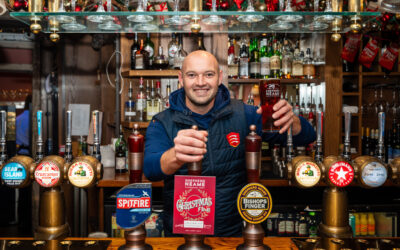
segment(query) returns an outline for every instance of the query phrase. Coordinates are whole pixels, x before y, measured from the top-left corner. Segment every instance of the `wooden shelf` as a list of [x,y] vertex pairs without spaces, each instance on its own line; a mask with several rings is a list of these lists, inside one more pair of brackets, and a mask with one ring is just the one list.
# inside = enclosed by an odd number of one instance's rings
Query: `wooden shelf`
[[343,91],[342,96],[358,96],[361,94],[358,92],[344,92]]
[[179,70],[131,70],[123,72],[122,71],[122,76],[127,78],[144,77],[177,77],[179,72]]
[[[286,84],[291,84],[310,83],[318,83],[322,82],[322,80],[318,78],[314,78],[316,79],[280,79],[281,83]],[[262,80],[269,80],[267,79],[250,79],[252,78],[246,79],[237,79],[229,78],[228,81],[229,84],[257,84]]]
[[359,72],[343,72],[343,74],[342,72],[343,76],[358,76]]
[[400,76],[400,72],[391,72],[390,74],[386,74],[383,72],[362,72],[362,75],[365,76],[382,76],[386,75],[391,76]]
[[148,127],[149,123],[150,122],[131,122],[121,121],[122,126],[125,128],[133,129],[134,124],[136,123],[138,124],[140,129],[144,129]]
[[261,161],[271,161],[272,159],[273,158],[268,156],[267,157],[263,157],[262,156]]

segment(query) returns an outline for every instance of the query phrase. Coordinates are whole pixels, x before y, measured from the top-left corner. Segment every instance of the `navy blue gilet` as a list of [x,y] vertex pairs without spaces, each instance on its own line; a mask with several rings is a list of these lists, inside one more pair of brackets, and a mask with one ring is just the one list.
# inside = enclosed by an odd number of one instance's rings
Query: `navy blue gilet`
[[[242,187],[246,184],[245,151],[245,138],[249,132],[245,116],[243,102],[231,99],[229,104],[220,110],[215,111],[209,126],[208,131],[207,153],[205,155],[202,162],[202,176],[216,176],[215,226],[214,235],[221,237],[233,237],[241,235],[243,222],[237,210],[236,202],[237,196]],[[169,109],[160,113],[153,117],[163,125],[170,140],[173,141],[179,130],[191,128],[192,125],[198,125],[194,119],[190,116],[190,111],[180,112]],[[173,208],[174,176],[172,175],[164,179],[164,192],[163,196],[164,204],[164,227],[166,236],[170,236],[172,232]],[[232,132],[239,134],[240,141],[239,145],[231,146],[226,136]],[[187,168],[185,164],[174,174],[179,175],[187,175]],[[199,126],[199,130],[204,129]]]

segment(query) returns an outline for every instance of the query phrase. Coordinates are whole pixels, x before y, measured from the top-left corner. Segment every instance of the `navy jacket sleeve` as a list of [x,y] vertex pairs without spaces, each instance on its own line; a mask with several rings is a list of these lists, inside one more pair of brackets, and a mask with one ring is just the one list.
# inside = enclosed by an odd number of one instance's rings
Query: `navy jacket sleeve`
[[[245,110],[246,118],[248,126],[254,123],[257,127],[257,133],[262,136],[262,140],[268,142],[272,144],[277,144],[286,145],[287,137],[287,133],[282,134],[276,133],[262,133],[262,124],[261,115],[256,113],[257,107],[245,104]],[[294,146],[306,145],[316,140],[316,134],[314,129],[306,119],[299,116],[301,124],[301,132],[293,137]]]
[[159,181],[164,179],[167,175],[164,174],[161,169],[160,161],[162,154],[173,146],[173,142],[169,139],[165,130],[161,123],[153,119],[150,123],[146,131],[145,141],[144,158],[144,169],[143,167],[144,175],[151,181]]

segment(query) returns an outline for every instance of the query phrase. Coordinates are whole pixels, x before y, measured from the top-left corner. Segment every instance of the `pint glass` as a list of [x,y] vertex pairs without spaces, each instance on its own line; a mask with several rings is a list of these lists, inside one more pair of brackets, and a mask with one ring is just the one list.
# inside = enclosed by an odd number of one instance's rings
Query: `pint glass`
[[262,126],[263,124],[262,131],[265,132],[279,132],[279,127],[274,126],[274,119],[271,117],[274,112],[273,107],[280,99],[280,95],[281,91],[280,86],[280,79],[268,79],[266,80],[261,80],[259,88],[260,96],[260,102],[262,110]]

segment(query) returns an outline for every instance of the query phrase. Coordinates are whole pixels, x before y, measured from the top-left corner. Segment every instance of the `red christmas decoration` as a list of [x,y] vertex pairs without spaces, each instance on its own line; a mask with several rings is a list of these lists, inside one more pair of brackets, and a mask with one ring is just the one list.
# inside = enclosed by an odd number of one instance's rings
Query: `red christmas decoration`
[[266,11],[278,11],[278,0],[265,0],[266,7]]
[[238,9],[241,9],[242,8],[241,5],[242,4],[244,0],[233,0],[235,3]]
[[16,12],[17,11],[21,10],[24,6],[25,5],[23,0],[15,0],[13,4],[13,8]]
[[75,6],[75,12],[81,12],[82,11],[82,7],[80,6]]
[[[212,9],[212,0],[207,0],[206,3],[207,8],[210,10]],[[218,0],[216,0],[216,8],[218,8],[220,3],[220,1]]]
[[229,7],[229,2],[227,1],[221,1],[220,4],[220,8],[224,10],[227,10],[230,6]]

